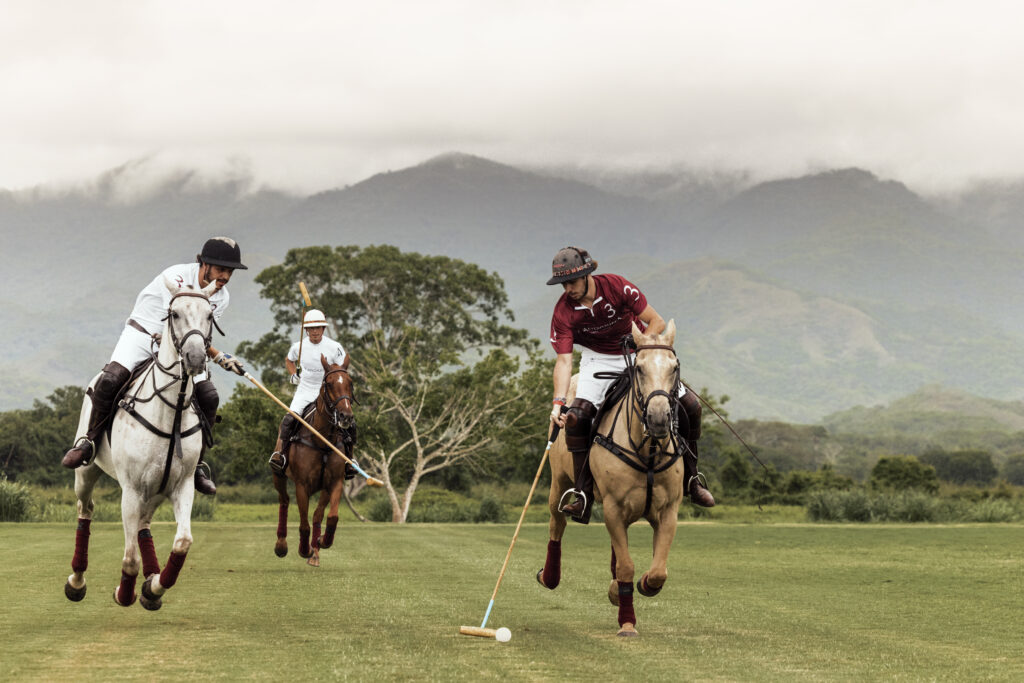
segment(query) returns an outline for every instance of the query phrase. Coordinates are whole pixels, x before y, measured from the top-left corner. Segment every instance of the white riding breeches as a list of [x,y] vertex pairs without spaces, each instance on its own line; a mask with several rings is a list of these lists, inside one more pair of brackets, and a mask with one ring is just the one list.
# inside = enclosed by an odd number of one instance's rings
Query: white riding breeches
[[[599,410],[604,402],[607,390],[615,380],[596,378],[595,374],[603,372],[622,373],[626,367],[625,359],[620,355],[600,354],[583,347],[579,370],[575,398],[587,400]],[[682,397],[687,390],[681,382],[677,396]]]

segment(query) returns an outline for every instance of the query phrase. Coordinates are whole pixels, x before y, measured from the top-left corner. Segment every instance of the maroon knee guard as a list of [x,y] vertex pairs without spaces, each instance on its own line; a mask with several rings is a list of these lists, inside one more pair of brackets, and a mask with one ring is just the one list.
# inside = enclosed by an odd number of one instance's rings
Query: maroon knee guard
[[288,506],[287,504],[279,506],[279,517],[277,531],[277,538],[286,538],[287,534],[287,528]]
[[308,557],[310,552],[310,531],[300,529],[300,533],[299,554],[304,557]]
[[321,526],[318,522],[313,525],[312,531],[311,544],[313,548],[320,548]]
[[333,544],[339,519],[337,517],[331,518],[329,517],[327,521],[325,533],[320,543],[320,547],[325,548],[330,548]]
[[73,571],[80,574],[86,571],[88,564],[88,550],[91,520],[83,518],[79,518],[76,533],[75,549],[71,566]]
[[171,588],[176,582],[180,571],[186,559],[186,554],[171,552],[168,561],[160,575],[160,585],[165,589]]
[[129,606],[133,604],[137,597],[134,589],[135,587],[137,576],[127,574],[123,570],[120,584],[117,590],[117,603],[123,606]]
[[144,578],[161,572],[156,555],[154,542],[150,529],[141,529],[138,533],[138,541],[142,562],[142,570]]

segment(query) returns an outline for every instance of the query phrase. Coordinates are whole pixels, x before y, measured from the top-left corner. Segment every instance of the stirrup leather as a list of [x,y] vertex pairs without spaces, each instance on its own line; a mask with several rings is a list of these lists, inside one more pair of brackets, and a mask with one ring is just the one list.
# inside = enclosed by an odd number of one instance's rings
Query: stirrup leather
[[[268,461],[269,466],[276,472],[283,473],[287,467],[288,461],[287,455],[279,451],[274,451],[271,455]],[[275,458],[275,456],[280,456],[280,465]]]
[[564,512],[564,508],[569,504],[573,502],[572,500],[567,501],[566,497],[573,493],[583,501],[583,510],[586,511],[588,502],[586,494],[581,490],[574,488],[570,488],[563,493],[559,501],[558,508],[559,512]]

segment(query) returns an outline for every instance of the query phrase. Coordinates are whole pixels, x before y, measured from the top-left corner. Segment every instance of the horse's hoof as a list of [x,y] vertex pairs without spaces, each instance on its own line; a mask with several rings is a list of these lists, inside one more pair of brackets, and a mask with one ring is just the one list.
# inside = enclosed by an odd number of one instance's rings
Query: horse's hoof
[[543,568],[537,571],[536,578],[538,583],[549,590],[553,590],[557,587],[558,583],[556,582],[555,586],[548,586],[544,581],[542,577],[544,570]]
[[133,591],[130,601],[126,603],[123,603],[119,600],[118,593],[119,586],[114,588],[113,594],[113,598],[114,602],[120,606],[125,607],[129,607],[134,604],[138,597],[138,594]]
[[150,574],[142,584],[139,599],[140,604],[146,609],[150,611],[154,611],[159,610],[162,606],[162,598],[151,592],[150,585]]
[[610,601],[613,606],[619,606],[619,589],[617,580],[613,579],[612,580],[609,587],[608,593],[608,597]]
[[622,637],[638,637],[639,635],[635,628],[634,624],[628,623],[623,624],[619,631],[617,632],[617,636]]
[[76,602],[80,601],[85,597],[87,588],[85,584],[80,588],[74,588],[69,581],[66,583],[64,591],[67,598],[71,601]]
[[645,572],[637,583],[636,587],[638,592],[645,597],[652,597],[657,595],[662,590],[663,586],[655,587],[650,586],[647,580],[648,576]]
[[288,552],[288,548],[287,543],[280,541],[275,545],[274,551],[277,557],[282,558],[286,556]]
[[307,562],[308,565],[314,567],[320,567],[320,561],[318,555],[314,555],[308,559]]
[[302,558],[307,559],[311,557],[313,553],[312,549],[307,549],[304,553],[301,547],[298,553]]

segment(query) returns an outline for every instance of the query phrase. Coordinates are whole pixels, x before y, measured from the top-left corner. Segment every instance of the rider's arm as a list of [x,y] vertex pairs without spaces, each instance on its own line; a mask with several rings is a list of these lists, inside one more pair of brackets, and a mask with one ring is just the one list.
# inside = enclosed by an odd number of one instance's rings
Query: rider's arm
[[655,334],[659,334],[664,331],[666,324],[664,320],[652,306],[648,305],[639,315],[640,320],[646,324],[645,334],[651,335]]
[[[558,354],[555,363],[553,374],[553,401],[558,400],[564,401],[569,389],[571,379],[573,356],[571,352],[566,354]],[[560,426],[564,426],[564,416],[561,412],[561,405],[556,403],[552,403],[551,421],[556,423]]]
[[295,375],[297,371],[295,363],[290,359],[286,357],[285,361],[285,365],[289,376]]

